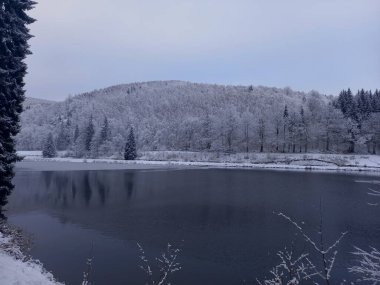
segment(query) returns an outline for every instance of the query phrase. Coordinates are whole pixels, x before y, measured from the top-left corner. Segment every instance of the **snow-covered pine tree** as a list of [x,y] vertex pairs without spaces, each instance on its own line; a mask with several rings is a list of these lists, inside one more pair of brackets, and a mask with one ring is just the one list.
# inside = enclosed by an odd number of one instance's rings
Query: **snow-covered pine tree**
[[124,155],[124,159],[127,160],[135,160],[137,156],[136,146],[134,134],[133,128],[131,128],[130,131],[125,147]]
[[25,13],[34,7],[35,2],[28,0],[0,0],[0,98],[0,213],[2,208],[6,203],[7,197],[13,188],[12,179],[14,174],[13,169],[14,164],[18,159],[15,148],[15,143],[14,136],[18,133],[20,128],[19,121],[19,116],[22,110],[22,104],[24,100],[24,77],[26,73],[27,66],[24,62],[26,55],[30,54],[28,41],[31,37],[27,26],[35,21]]
[[372,107],[372,111],[375,112],[380,112],[380,91],[377,89],[376,89],[373,95],[372,100],[372,104],[371,102]]
[[100,133],[100,144],[102,144],[106,141],[108,140],[109,136],[109,125],[107,117],[105,115],[104,120],[103,125],[102,125]]
[[78,125],[76,125],[73,136],[73,143],[76,143],[79,137],[79,129]]
[[344,90],[340,93],[338,98],[337,105],[345,116],[346,118],[350,118],[354,120],[357,120],[356,108],[356,104],[354,98],[354,97],[349,87],[346,92],[346,90]]
[[364,91],[364,89],[361,89],[357,94],[355,100],[356,98],[357,114],[360,122],[362,122],[364,120],[368,119],[369,116],[371,112],[371,97],[369,92]]
[[52,158],[57,156],[56,148],[54,143],[53,136],[50,132],[47,138],[43,147],[43,149],[42,154],[44,158]]
[[85,142],[84,140],[85,145],[85,149],[88,153],[91,149],[91,145],[95,131],[93,122],[93,118],[91,114],[87,127],[86,125],[85,134]]

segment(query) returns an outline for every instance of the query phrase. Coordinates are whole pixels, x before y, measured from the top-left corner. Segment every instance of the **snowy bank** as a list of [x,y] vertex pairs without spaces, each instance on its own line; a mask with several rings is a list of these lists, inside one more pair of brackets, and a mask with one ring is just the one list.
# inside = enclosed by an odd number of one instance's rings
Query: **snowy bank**
[[[332,154],[299,154],[277,153],[242,153],[230,154],[195,152],[165,151],[150,152],[141,152],[137,160],[129,161],[114,159],[82,159],[65,157],[49,158],[42,158],[41,152],[19,152],[20,155],[24,156],[24,164],[18,164],[24,167],[28,167],[25,162],[52,162],[71,163],[68,169],[76,169],[79,167],[72,167],[72,163],[84,163],[88,166],[82,169],[126,169],[168,167],[201,167],[224,168],[250,168],[300,170],[337,171],[352,172],[350,171],[380,172],[380,156],[376,155],[354,155]],[[52,168],[46,170],[61,170]]]
[[63,284],[56,281],[51,273],[47,272],[39,261],[27,258],[22,252],[17,242],[17,237],[15,237],[15,231],[11,230],[5,224],[0,224],[0,284],[35,285],[52,285]]

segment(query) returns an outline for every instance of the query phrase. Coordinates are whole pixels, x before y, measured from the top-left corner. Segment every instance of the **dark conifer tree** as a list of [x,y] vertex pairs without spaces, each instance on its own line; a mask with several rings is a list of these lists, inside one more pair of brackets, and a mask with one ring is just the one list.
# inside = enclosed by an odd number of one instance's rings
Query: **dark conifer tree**
[[335,101],[334,106],[342,111],[343,115],[347,118],[349,118],[355,121],[356,122],[358,121],[357,106],[355,99],[349,87],[346,92],[346,90],[341,91],[337,100]]
[[13,170],[14,164],[18,159],[15,148],[15,142],[14,137],[18,133],[20,128],[19,121],[19,116],[22,110],[22,104],[24,100],[24,78],[27,67],[23,60],[30,54],[28,41],[31,37],[27,26],[35,21],[27,15],[27,11],[33,8],[35,2],[27,0],[0,0],[0,215],[2,207],[6,204],[7,197],[13,188],[12,179],[14,174]]
[[361,121],[367,119],[371,111],[370,97],[368,92],[365,92],[364,89],[362,89],[357,93],[356,98],[357,114],[359,121]]
[[357,110],[357,106],[350,88],[348,88],[346,95],[346,117],[353,119],[354,121],[358,121]]
[[124,159],[127,160],[135,160],[137,156],[136,146],[134,134],[133,128],[131,128],[130,131],[125,147],[124,155]]
[[56,148],[54,142],[53,137],[54,136],[50,133],[47,138],[43,147],[43,149],[42,153],[43,157],[48,158],[52,158],[57,156]]
[[109,125],[107,117],[105,116],[102,128],[101,127],[100,138],[100,144],[101,144],[108,140],[109,136]]
[[376,89],[373,95],[372,100],[372,111],[375,112],[380,112],[380,91]]
[[94,125],[93,123],[93,119],[92,115],[91,115],[87,126],[85,130],[85,142],[84,140],[85,145],[85,149],[87,152],[91,150],[91,145],[93,137],[95,133]]
[[76,143],[79,137],[79,133],[80,135],[79,130],[79,129],[78,125],[76,125],[73,138],[73,142]]

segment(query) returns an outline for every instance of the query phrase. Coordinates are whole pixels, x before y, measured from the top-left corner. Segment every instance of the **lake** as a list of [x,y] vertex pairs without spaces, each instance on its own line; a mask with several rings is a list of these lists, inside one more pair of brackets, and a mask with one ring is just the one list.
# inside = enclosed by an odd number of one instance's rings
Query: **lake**
[[280,262],[276,252],[291,247],[295,253],[310,252],[312,258],[318,258],[293,225],[275,213],[282,212],[298,221],[310,236],[317,239],[321,215],[323,219],[323,230],[327,245],[335,241],[342,232],[348,232],[338,247],[336,265],[333,270],[334,283],[344,279],[353,280],[353,276],[348,274],[346,268],[353,264],[353,244],[367,249],[369,245],[380,248],[380,207],[367,205],[376,201],[367,194],[369,188],[380,188],[374,182],[379,181],[380,177],[348,174],[232,169],[157,169],[55,171],[30,171],[18,169],[14,180],[16,187],[9,200],[7,215],[10,223],[23,229],[32,239],[31,255],[41,261],[59,280],[68,284],[80,284],[88,257],[94,256],[90,279],[96,284],[146,284],[146,274],[137,267],[140,263],[137,242],[141,244],[151,261],[170,243],[183,249],[178,259],[183,268],[170,277],[171,284],[191,285],[196,284],[256,284],[256,280],[270,275],[269,270]]

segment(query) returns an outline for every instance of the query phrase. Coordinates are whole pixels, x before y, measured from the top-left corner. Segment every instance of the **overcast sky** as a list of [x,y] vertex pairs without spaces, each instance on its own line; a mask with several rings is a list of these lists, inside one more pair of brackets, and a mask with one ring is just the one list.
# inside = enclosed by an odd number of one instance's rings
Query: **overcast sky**
[[336,94],[340,89],[350,87],[355,90],[363,87],[369,89],[380,88],[380,0],[175,0],[41,0],[31,14],[38,21],[30,27],[35,38],[30,41],[33,54],[28,57],[29,73],[27,77],[27,96],[62,101],[66,96],[122,83],[156,80],[182,80],[198,82],[226,84],[259,85],[281,87],[289,86],[294,89],[308,91],[314,89],[326,94]]

